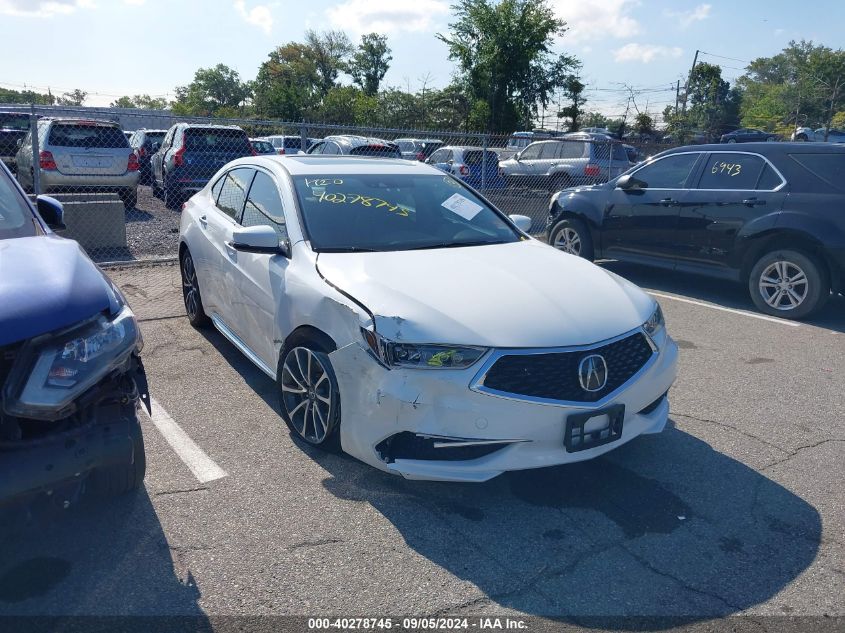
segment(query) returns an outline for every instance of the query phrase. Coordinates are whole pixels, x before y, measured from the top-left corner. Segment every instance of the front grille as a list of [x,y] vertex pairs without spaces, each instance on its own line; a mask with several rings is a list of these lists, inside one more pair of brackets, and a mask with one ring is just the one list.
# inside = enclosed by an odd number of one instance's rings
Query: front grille
[[[571,402],[596,402],[619,388],[640,370],[652,356],[653,351],[644,334],[640,332],[596,348],[585,350],[531,354],[507,354],[498,359],[490,368],[483,380],[483,386],[487,389],[516,395]],[[582,359],[595,353],[604,357],[607,367],[607,383],[598,391],[592,392],[582,389],[577,370]]]

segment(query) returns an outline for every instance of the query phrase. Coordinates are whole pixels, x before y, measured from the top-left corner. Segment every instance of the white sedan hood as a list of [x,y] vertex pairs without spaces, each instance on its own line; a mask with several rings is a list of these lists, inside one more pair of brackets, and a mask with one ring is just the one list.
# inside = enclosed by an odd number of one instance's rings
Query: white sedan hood
[[475,345],[487,347],[554,347],[595,343],[629,331],[641,325],[651,314],[655,302],[634,285],[580,258],[566,254],[534,240],[498,245],[377,253],[321,253],[316,265],[327,280],[365,305],[375,314],[377,331],[389,339],[414,343],[438,343]]

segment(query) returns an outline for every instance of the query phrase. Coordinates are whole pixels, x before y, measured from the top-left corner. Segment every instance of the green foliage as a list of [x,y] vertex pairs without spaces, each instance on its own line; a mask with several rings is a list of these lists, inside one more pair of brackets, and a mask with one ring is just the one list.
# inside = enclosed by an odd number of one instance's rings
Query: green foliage
[[641,112],[636,115],[634,125],[633,127],[635,131],[641,134],[648,134],[654,131],[654,121],[652,117],[645,112]]
[[317,68],[308,46],[304,44],[292,42],[273,50],[259,69],[254,85],[254,98],[256,113],[262,118],[277,118],[296,121],[304,119],[307,110],[318,100],[317,87],[320,80]]
[[313,30],[308,30],[305,34],[306,53],[310,58],[318,75],[317,92],[322,99],[336,84],[340,72],[345,71],[348,59],[355,49],[348,37],[343,31],[332,30],[319,33]]
[[42,94],[29,90],[19,91],[0,87],[0,103],[19,104],[51,105],[55,103],[56,99],[50,94]]
[[143,95],[123,96],[117,99],[109,105],[113,108],[136,108],[156,110],[166,110],[169,106],[169,102],[164,98],[155,98],[143,93]]
[[56,100],[59,105],[70,106],[83,106],[88,94],[88,93],[80,89],[75,89],[72,91],[63,93],[63,95]]
[[449,47],[449,57],[457,62],[461,83],[465,86],[472,103],[466,123],[472,128],[500,132],[529,127],[540,106],[546,106],[554,89],[565,86],[578,62],[568,55],[555,56],[551,51],[555,38],[565,33],[565,23],[557,18],[546,0],[460,0],[452,7],[457,20],[450,25],[450,35],[436,35]]
[[189,85],[176,88],[177,99],[173,106],[173,112],[177,114],[207,116],[215,116],[221,110],[225,108],[227,112],[243,113],[243,108],[247,99],[251,96],[251,85],[247,82],[242,81],[238,72],[221,63],[212,68],[201,68],[196,71],[194,79]]
[[368,96],[377,95],[381,81],[389,68],[389,64],[392,60],[391,51],[387,44],[387,37],[372,33],[362,36],[358,49],[348,64],[348,70],[354,81]]

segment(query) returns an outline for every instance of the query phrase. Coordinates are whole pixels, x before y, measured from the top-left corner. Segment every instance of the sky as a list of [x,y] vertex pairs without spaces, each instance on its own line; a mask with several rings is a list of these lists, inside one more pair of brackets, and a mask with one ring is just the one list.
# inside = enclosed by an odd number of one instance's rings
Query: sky
[[[189,84],[196,69],[223,63],[237,70],[244,79],[253,79],[260,65],[277,45],[302,40],[305,29],[343,29],[357,42],[361,34],[374,31],[386,35],[394,57],[384,84],[416,92],[424,83],[435,88],[448,84],[455,67],[437,33],[447,33],[453,17],[447,0],[0,0],[0,25],[6,52],[0,65],[0,86],[16,89],[28,88],[57,94],[77,88],[90,93],[86,105],[107,105],[120,95],[146,94],[173,98],[175,86]],[[558,16],[567,22],[568,31],[554,43],[557,51],[576,55],[582,62],[581,78],[587,85],[587,108],[608,115],[622,115],[634,90],[632,109],[658,114],[675,99],[675,82],[686,77],[698,48],[700,60],[721,65],[725,79],[732,80],[741,75],[748,60],[777,53],[792,39],[807,39],[836,48],[841,45],[845,3],[841,0],[820,0],[812,3],[812,12],[796,12],[795,0],[547,0]]]

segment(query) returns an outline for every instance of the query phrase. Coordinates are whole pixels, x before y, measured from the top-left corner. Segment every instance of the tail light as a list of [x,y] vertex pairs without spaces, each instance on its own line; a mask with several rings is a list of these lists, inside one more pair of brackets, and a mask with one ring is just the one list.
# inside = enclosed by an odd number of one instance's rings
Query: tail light
[[51,152],[50,151],[42,150],[39,154],[39,163],[40,169],[45,170],[57,170],[57,165]]
[[139,161],[137,156],[134,152],[129,154],[127,167],[127,171],[138,171],[140,166]]
[[258,154],[257,150],[250,144],[249,146],[250,150],[252,156],[257,156]]
[[461,176],[468,176],[469,174],[469,168],[465,165],[461,164],[459,168],[459,172]]
[[184,162],[184,158],[185,148],[183,147],[173,153],[173,163],[175,167],[183,166]]
[[600,167],[597,165],[593,165],[589,164],[584,167],[584,175],[588,177],[600,177]]
[[136,150],[139,158],[142,157],[146,156],[147,152],[147,150],[142,146]]
[[416,155],[416,160],[420,161],[424,161],[425,160],[425,156],[423,152],[418,152]]
[[285,148],[279,148],[277,151],[278,154],[280,155],[284,155],[285,153]]

